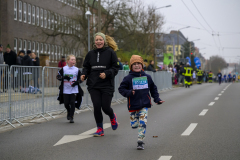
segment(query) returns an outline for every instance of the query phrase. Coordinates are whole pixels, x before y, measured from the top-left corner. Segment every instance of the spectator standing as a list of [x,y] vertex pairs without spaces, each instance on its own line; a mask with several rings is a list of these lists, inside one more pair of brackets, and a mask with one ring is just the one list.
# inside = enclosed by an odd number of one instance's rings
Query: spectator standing
[[[34,86],[35,88],[39,88],[39,81],[38,83],[39,79],[39,68],[32,68],[34,69],[33,74]],[[32,53],[31,56],[33,64],[33,66],[40,66],[40,62],[39,57],[37,57],[35,53]]]
[[[6,53],[5,51],[3,58],[4,56],[4,60],[5,64],[6,64],[10,67],[9,68],[13,65],[17,65],[17,54],[13,51],[11,49],[10,45],[8,44],[6,49]],[[7,90],[8,86],[8,82],[9,80],[7,79],[8,73],[7,75],[7,70],[5,70],[5,75],[4,73],[5,79],[5,87]],[[14,72],[12,70],[11,76],[12,75],[13,78],[14,76]],[[13,84],[15,84],[15,82],[14,77],[13,79]],[[14,89],[14,86],[13,87]]]
[[23,65],[23,57],[25,56],[25,52],[26,51],[22,50],[18,52],[17,57],[17,65]]
[[148,63],[147,59],[145,59],[143,63],[143,70],[146,71],[147,71]]
[[61,61],[59,61],[58,66],[60,68],[64,68],[62,67],[66,66],[65,56],[62,56],[61,59]]
[[[22,87],[22,82],[23,84],[22,77],[22,68],[19,68],[17,71],[16,81],[16,85],[20,91],[21,93]],[[17,57],[17,65],[23,65],[23,57],[25,56],[25,52],[26,51],[22,50],[18,52]]]
[[128,70],[129,72],[130,68],[129,70],[128,60],[127,62],[126,60],[125,65],[123,65],[123,70]]
[[[184,74],[183,76],[184,72],[185,74],[183,65],[181,62],[180,67],[178,72],[179,74],[178,84],[181,85],[179,84],[183,83],[184,78]],[[183,86],[184,86],[184,85],[183,84]]]
[[121,62],[121,58],[118,58],[119,66],[120,66],[119,70],[123,70],[123,66]]
[[148,67],[147,66],[147,71],[157,72],[156,71],[156,69],[154,69],[154,61],[152,60],[150,60],[150,63]]
[[88,52],[84,61],[83,66],[83,71],[81,77],[82,82],[87,78],[87,84],[89,93],[90,93],[94,108],[94,115],[97,126],[97,130],[93,135],[97,137],[104,135],[103,124],[103,118],[102,111],[109,116],[113,130],[116,130],[118,128],[118,124],[116,115],[111,107],[111,102],[113,97],[114,89],[114,79],[117,74],[119,69],[117,54],[114,52],[118,50],[118,46],[111,36],[107,36],[100,32],[99,32],[94,35],[94,49]]
[[[23,70],[23,81],[25,82],[23,82],[25,90],[25,92],[28,92],[28,89],[27,89],[29,85],[29,83],[32,79],[32,68],[28,67],[24,67]],[[32,52],[29,50],[27,50],[27,56],[26,54],[23,58],[23,66],[33,66],[33,62],[31,58],[31,56]]]

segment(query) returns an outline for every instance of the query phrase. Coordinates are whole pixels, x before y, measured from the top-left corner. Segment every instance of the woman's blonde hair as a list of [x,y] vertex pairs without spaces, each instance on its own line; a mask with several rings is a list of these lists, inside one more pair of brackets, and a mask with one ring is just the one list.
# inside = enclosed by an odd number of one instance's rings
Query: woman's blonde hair
[[[115,41],[113,37],[106,35],[100,32],[99,32],[95,34],[94,37],[94,42],[96,37],[96,36],[100,36],[104,39],[105,43],[104,47],[110,46],[109,47],[111,48],[115,51],[119,50],[118,49],[117,43]],[[94,43],[94,48],[96,48],[95,44]]]
[[71,57],[75,57],[75,59],[76,59],[75,55],[72,54],[67,56],[67,61],[69,61]]

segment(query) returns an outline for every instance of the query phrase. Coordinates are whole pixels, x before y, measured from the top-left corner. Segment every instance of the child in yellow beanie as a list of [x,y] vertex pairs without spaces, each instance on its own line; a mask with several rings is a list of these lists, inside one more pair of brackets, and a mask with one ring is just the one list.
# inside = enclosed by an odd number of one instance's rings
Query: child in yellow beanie
[[124,77],[123,81],[121,83],[119,88],[118,89],[120,94],[123,96],[128,98],[128,106],[127,106],[130,113],[130,119],[131,127],[134,129],[138,128],[138,144],[137,148],[138,150],[142,150],[144,149],[143,145],[143,141],[145,137],[147,121],[148,112],[148,108],[151,108],[152,104],[151,105],[151,100],[149,92],[150,92],[152,97],[154,98],[154,102],[158,104],[161,104],[166,101],[162,101],[159,97],[159,95],[158,90],[151,77],[151,76],[145,73],[142,68],[144,63],[142,57],[137,55],[132,55],[131,59],[130,60],[130,71],[128,76]]

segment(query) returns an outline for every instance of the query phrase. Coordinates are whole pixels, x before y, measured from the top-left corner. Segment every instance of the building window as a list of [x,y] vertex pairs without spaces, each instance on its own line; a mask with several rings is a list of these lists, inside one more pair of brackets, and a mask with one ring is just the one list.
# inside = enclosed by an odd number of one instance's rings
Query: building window
[[31,41],[28,41],[28,50],[31,50]]
[[52,45],[48,44],[48,52],[49,56],[51,52],[51,46]]
[[178,47],[176,47],[176,51],[178,51]]
[[40,24],[42,28],[43,26],[43,9],[40,9]]
[[51,29],[54,30],[54,14],[52,12],[51,17],[51,25],[52,25]]
[[76,27],[74,19],[72,22],[73,29],[72,27],[73,33],[73,35],[75,35],[75,31]]
[[14,50],[17,54],[17,38],[14,38]]
[[35,42],[32,42],[32,52],[36,53],[35,52]]
[[36,7],[36,23],[38,27],[39,25],[39,7]]
[[58,49],[57,45],[55,45],[55,61],[57,61]]
[[51,59],[52,63],[54,60],[54,45],[52,45],[51,52],[51,57],[50,55]]
[[28,4],[28,23],[31,24],[31,6],[32,5]]
[[47,28],[47,12],[48,11],[44,10],[44,28]]
[[57,31],[58,27],[58,21],[57,23],[58,19],[58,16],[55,12],[55,28]]
[[62,16],[58,15],[58,31],[61,32],[61,17]]
[[26,53],[27,49],[27,43],[25,39],[23,42],[23,47],[24,47],[23,49]]
[[23,20],[26,24],[27,20],[27,8],[26,3],[23,3]]
[[48,29],[50,29],[51,25],[51,19],[50,21],[51,15],[50,11],[48,11]]
[[36,49],[37,55],[39,58],[39,43],[37,41],[36,45]]
[[75,9],[75,6],[76,0],[73,0],[72,4]]
[[19,21],[22,21],[22,1],[19,1]]
[[43,43],[41,43],[40,46],[40,53],[43,53]]
[[32,24],[35,25],[35,6],[32,6]]
[[64,26],[65,24],[65,28],[64,29],[65,33],[67,33],[67,29],[68,31],[67,26],[67,17],[64,17],[65,21]]
[[22,50],[22,39],[19,39],[19,51]]
[[61,48],[62,47],[58,46],[58,53],[59,51],[58,56],[59,61],[61,58]]
[[168,51],[172,51],[172,48],[170,47],[169,46]]
[[48,49],[47,48],[47,44],[45,42],[44,47],[44,53],[47,53]]
[[14,0],[14,20],[17,20],[17,0]]
[[62,16],[61,25],[62,27],[61,32],[64,33],[64,16]]

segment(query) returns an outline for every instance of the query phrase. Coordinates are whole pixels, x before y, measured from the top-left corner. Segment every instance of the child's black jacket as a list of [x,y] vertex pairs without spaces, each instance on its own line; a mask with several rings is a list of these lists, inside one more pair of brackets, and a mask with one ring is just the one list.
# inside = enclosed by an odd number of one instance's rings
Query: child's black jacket
[[[61,85],[59,87],[59,95],[57,99],[58,101],[59,99],[59,104],[63,104],[64,103],[63,92],[63,88],[64,80],[63,75],[64,75],[63,71],[63,67],[59,72],[58,76],[59,74],[62,78],[60,79],[56,78],[61,81]],[[82,97],[84,94],[84,93],[81,87],[79,86],[81,85],[78,85],[78,89],[79,93],[77,95],[76,93],[75,108],[80,109],[82,101]],[[81,72],[79,69],[78,72],[77,81],[80,81]]]
[[[153,81],[150,75],[146,74],[144,71],[138,72],[136,72],[130,71],[128,76],[124,77],[123,81],[121,83],[119,88],[118,89],[120,94],[123,96],[128,98],[128,110],[139,110],[146,107],[147,108],[151,108],[151,100],[149,92],[150,92],[152,97],[154,98],[154,102],[156,103],[162,100],[159,97],[158,91],[156,86]],[[136,77],[143,77],[141,76],[146,76],[148,81],[148,87],[147,89],[135,90],[135,94],[133,96],[132,92],[133,88],[132,82],[132,79]]]

